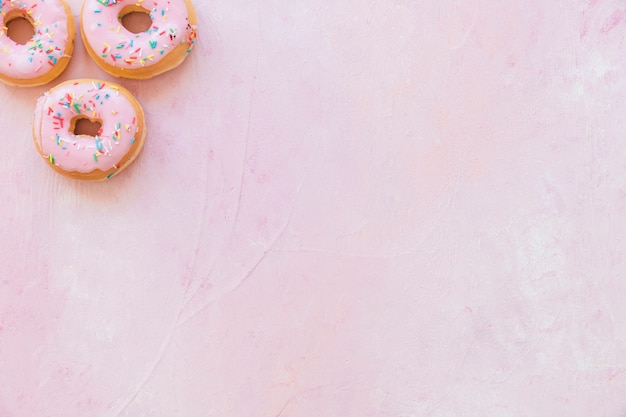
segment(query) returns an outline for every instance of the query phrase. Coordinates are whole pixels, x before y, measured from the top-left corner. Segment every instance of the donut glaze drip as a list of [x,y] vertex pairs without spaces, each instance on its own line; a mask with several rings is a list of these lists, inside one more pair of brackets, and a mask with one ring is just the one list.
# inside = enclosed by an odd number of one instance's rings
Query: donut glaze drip
[[[44,157],[52,164],[64,171],[86,173],[96,170],[107,171],[112,168],[117,169],[120,163],[136,144],[139,117],[132,104],[121,94],[118,86],[95,80],[88,82],[65,83],[47,93],[38,100],[34,117],[34,135]],[[101,128],[97,136],[77,135],[70,131],[73,118],[85,118],[101,120]]]
[[[126,69],[137,69],[156,64],[165,58],[171,50],[180,45],[185,45],[189,54],[196,42],[196,25],[190,24],[188,10],[184,0],[86,0],[83,6],[82,15],[82,29],[87,42],[91,47],[96,55],[103,60],[105,64]],[[120,21],[120,15],[125,8],[133,7],[147,10],[152,21],[151,27],[146,32],[135,34],[123,27]]]
[[[4,23],[0,35],[0,71],[7,76],[16,79],[30,79],[42,76],[51,71],[63,57],[68,57],[65,53],[70,42],[69,35],[67,9],[60,0],[1,0],[0,5],[0,12]],[[33,38],[23,45],[17,43],[8,37],[5,20],[7,16],[24,18],[30,21],[36,30]]]

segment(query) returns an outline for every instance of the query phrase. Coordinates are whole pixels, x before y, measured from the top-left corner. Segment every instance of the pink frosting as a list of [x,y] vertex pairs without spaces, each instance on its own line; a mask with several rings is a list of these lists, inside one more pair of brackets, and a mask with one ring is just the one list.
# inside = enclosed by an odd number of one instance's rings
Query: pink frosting
[[24,45],[18,44],[8,37],[4,27],[0,32],[0,71],[7,76],[18,79],[29,79],[41,76],[50,71],[64,55],[68,45],[68,18],[66,9],[60,0],[2,0],[0,4],[0,13],[5,17],[10,11],[21,10],[24,16],[32,19],[36,32],[32,39]]
[[[108,64],[122,68],[135,69],[152,65],[160,61],[177,45],[185,43],[188,47],[187,52],[191,52],[196,40],[196,25],[189,24],[187,7],[184,0],[86,0],[83,7],[81,16],[85,40],[100,57]],[[152,22],[152,26],[146,32],[135,34],[129,31],[122,26],[118,17],[124,7],[137,5],[149,11]]]
[[[53,164],[69,172],[76,171],[84,173],[91,172],[97,169],[103,171],[118,167],[119,163],[135,143],[135,136],[138,131],[137,116],[131,102],[123,95],[119,94],[119,87],[106,84],[102,81],[79,81],[61,84],[48,92],[38,100],[34,117],[34,128],[35,136],[45,156]],[[102,120],[102,127],[98,136],[76,135],[70,131],[71,119],[82,116]]]

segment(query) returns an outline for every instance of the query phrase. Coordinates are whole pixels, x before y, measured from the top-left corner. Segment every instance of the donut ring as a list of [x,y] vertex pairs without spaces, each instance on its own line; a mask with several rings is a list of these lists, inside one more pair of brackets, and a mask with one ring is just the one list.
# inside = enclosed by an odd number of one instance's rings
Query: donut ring
[[[2,29],[0,33],[0,81],[12,86],[36,86],[46,84],[54,79],[62,73],[69,63],[74,48],[75,30],[74,20],[70,9],[65,0],[0,0],[0,11],[3,21]],[[33,26],[36,32],[26,44],[22,45],[9,38],[7,26],[10,21],[20,18],[27,19]]]
[[[144,144],[146,132],[144,113],[139,103],[124,87],[100,80],[82,79],[66,81],[48,91],[38,100],[34,116],[33,129],[33,137],[37,150],[53,169],[63,175],[71,178],[92,181],[109,179],[127,167],[138,155]],[[96,136],[74,134],[75,125],[81,119],[88,119],[101,125]]]
[[[104,70],[113,76],[135,79],[148,79],[172,69],[181,64],[192,49],[196,41],[197,16],[190,0],[84,0],[81,12],[81,33],[89,55]],[[149,14],[152,23],[149,29],[141,33],[132,33],[121,24],[121,17],[134,12],[141,12]]]

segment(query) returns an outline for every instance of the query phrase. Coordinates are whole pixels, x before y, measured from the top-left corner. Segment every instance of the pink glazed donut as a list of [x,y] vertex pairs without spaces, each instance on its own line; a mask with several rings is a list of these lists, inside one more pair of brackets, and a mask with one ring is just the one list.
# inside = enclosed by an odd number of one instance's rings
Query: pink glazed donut
[[[114,83],[91,79],[66,81],[48,91],[38,100],[33,121],[33,138],[38,152],[54,170],[67,177],[89,181],[98,181],[108,179],[119,173],[135,159],[141,150],[145,141],[146,129],[144,114],[141,106],[128,90]],[[78,132],[76,126],[83,119],[101,125],[96,134],[92,136]]]
[[[2,16],[3,24],[0,33],[0,81],[12,86],[36,86],[45,84],[51,81],[61,74],[68,65],[74,48],[75,26],[72,14],[68,5],[64,0],[0,0],[0,12]],[[9,37],[8,25],[15,19],[23,19],[32,25],[35,34],[24,44],[20,44]]]
[[[114,76],[135,79],[147,79],[168,71],[180,65],[192,49],[196,41],[197,16],[190,0],[85,0],[81,12],[81,33],[89,54],[102,69]],[[122,18],[132,13],[146,13],[152,22],[150,26],[145,32],[133,33],[122,24]]]

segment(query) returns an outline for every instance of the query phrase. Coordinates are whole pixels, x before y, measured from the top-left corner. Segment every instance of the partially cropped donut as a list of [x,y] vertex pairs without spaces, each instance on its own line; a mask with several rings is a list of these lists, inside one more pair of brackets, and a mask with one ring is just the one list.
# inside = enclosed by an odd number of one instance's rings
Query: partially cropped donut
[[[135,79],[147,79],[173,69],[182,63],[196,43],[197,16],[191,0],[85,0],[81,12],[81,33],[89,54],[102,69],[114,76]],[[131,13],[147,13],[152,23],[147,30],[139,33],[133,33],[122,24],[122,18]]]
[[[3,21],[2,29],[0,33],[0,81],[12,86],[36,86],[45,84],[51,81],[61,74],[68,65],[74,48],[75,26],[72,14],[68,5],[65,0],[0,0],[0,11]],[[23,19],[32,25],[35,34],[23,45],[10,38],[8,28],[10,23],[16,19]]]
[[[146,134],[145,118],[141,106],[129,91],[118,85],[100,80],[83,79],[66,81],[48,91],[38,100],[34,116],[33,129],[33,136],[36,148],[49,165],[56,171],[65,176],[76,179],[94,181],[109,179],[123,170],[136,158],[143,146]],[[76,125],[85,119],[92,123],[99,124],[100,128],[94,136],[76,132]]]

